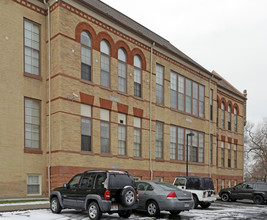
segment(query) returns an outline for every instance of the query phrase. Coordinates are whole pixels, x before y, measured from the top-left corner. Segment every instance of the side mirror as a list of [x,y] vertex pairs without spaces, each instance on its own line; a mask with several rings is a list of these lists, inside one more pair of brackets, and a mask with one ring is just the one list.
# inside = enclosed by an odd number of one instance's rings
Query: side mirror
[[64,188],[68,188],[68,184],[64,183],[63,186]]

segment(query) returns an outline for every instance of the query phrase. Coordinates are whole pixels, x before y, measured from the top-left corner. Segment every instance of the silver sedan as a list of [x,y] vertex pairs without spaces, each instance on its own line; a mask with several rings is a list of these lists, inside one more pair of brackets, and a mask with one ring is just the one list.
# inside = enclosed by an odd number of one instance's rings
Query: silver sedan
[[193,198],[191,192],[181,190],[169,183],[164,182],[148,181],[136,181],[137,187],[139,194],[139,203],[138,210],[145,210],[147,213],[147,215],[153,217],[158,215],[162,211],[169,211],[173,215],[178,215],[182,211],[188,211],[194,207],[194,203]]

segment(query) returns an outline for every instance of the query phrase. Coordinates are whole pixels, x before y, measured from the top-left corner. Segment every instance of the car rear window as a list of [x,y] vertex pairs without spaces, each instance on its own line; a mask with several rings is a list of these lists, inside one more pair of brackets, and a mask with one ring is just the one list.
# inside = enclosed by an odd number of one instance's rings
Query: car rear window
[[198,189],[196,190],[200,189],[200,179],[198,178],[189,178],[188,177],[187,182],[186,188],[189,189]]
[[110,187],[120,189],[118,188],[122,188],[127,185],[133,186],[134,182],[133,178],[129,175],[125,173],[111,173],[110,175],[110,179],[109,181]]
[[214,187],[213,182],[211,178],[203,178],[202,181],[202,189],[207,190],[214,190]]
[[166,191],[181,190],[179,189],[173,185],[169,183],[161,182],[156,182],[157,185],[161,188]]

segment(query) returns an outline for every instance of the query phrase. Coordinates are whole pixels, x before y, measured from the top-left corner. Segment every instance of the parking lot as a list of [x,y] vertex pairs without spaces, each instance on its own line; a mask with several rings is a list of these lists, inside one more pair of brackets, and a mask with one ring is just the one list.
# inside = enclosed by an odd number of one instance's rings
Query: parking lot
[[[152,219],[179,219],[183,220],[192,219],[196,220],[201,219],[262,219],[266,219],[267,213],[267,205],[256,205],[249,201],[226,202],[222,202],[218,200],[207,209],[202,209],[200,208],[192,210],[188,212],[181,212],[179,216],[173,217],[167,212],[163,212],[156,218],[152,218],[146,217],[145,213],[141,212],[136,212],[132,215],[131,215],[130,219],[141,219],[145,220]],[[0,212],[0,218],[3,217],[8,220],[22,220],[26,219],[51,220],[70,220],[74,219],[83,220],[88,219],[88,216],[86,212],[84,212],[73,210],[63,210],[61,214],[54,214],[48,209],[40,209],[36,210],[31,210],[8,212]],[[116,214],[111,215],[107,214],[103,214],[103,219],[122,219]]]

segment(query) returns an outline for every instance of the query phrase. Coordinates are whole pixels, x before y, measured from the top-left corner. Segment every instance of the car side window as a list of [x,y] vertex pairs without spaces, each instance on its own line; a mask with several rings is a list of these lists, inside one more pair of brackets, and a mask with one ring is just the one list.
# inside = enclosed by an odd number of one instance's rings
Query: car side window
[[81,182],[81,183],[80,187],[84,189],[85,188],[91,188],[93,187],[96,174],[94,173],[90,173],[92,174],[85,174]]
[[257,189],[263,190],[267,190],[267,184],[263,183],[257,183]]
[[254,184],[250,183],[246,185],[248,186],[245,188],[250,189],[254,189]]
[[187,181],[186,185],[187,189],[199,189],[200,187],[200,179],[198,178],[188,178]]
[[153,188],[150,184],[142,182],[137,184],[137,189],[140,191],[153,191]]
[[70,181],[68,184],[69,188],[72,189],[76,188],[80,185],[79,184],[81,178],[81,174],[74,176]]
[[106,174],[102,173],[101,173],[97,175],[96,180],[95,187],[96,189],[100,189],[104,188],[104,183],[106,179]]
[[184,178],[177,178],[174,184],[176,186],[185,186],[186,182],[186,179]]

